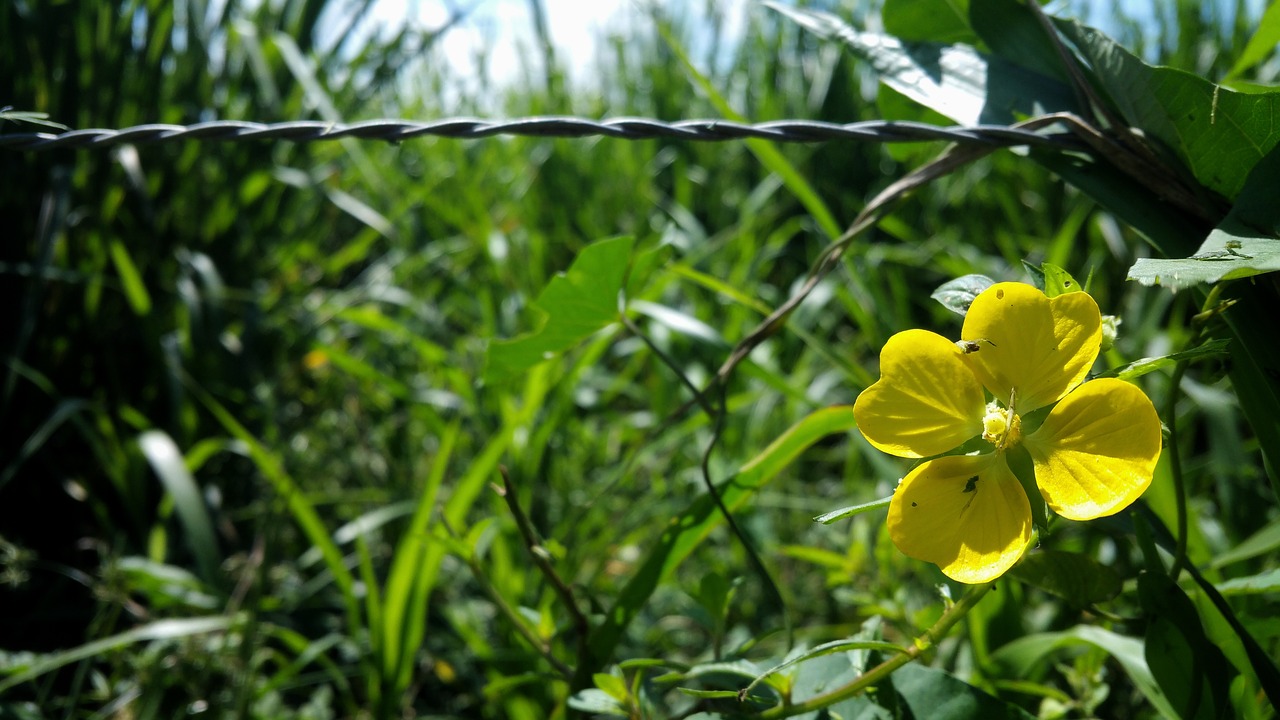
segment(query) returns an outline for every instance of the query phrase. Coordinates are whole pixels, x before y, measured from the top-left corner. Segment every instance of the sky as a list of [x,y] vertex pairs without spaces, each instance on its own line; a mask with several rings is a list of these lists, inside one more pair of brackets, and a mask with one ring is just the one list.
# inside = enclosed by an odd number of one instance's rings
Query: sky
[[[444,26],[455,9],[469,10],[467,18],[444,33],[440,54],[451,67],[450,76],[464,80],[477,78],[475,59],[480,50],[487,47],[490,79],[501,85],[520,80],[522,57],[537,57],[530,0],[375,0],[369,27],[400,28],[405,22],[428,32]],[[759,0],[539,0],[545,9],[547,25],[559,58],[568,72],[571,87],[586,88],[601,80],[596,65],[598,43],[609,35],[609,30],[630,27],[625,20],[643,15],[643,5],[656,4],[667,9],[689,11],[690,27],[696,28],[708,4],[715,4],[727,20],[726,33],[729,38],[740,36],[748,12],[760,12]],[[1167,0],[1056,0],[1048,5],[1049,12],[1079,17],[1107,32],[1114,32],[1115,8],[1121,8],[1128,17],[1153,19],[1154,8]],[[1236,0],[1217,0],[1205,3],[1205,11],[1230,16]],[[1260,16],[1265,0],[1243,0],[1250,17]],[[1141,23],[1155,29],[1157,23]]]
[[[453,8],[472,9],[466,20],[450,29],[443,38],[443,55],[463,77],[475,74],[474,59],[479,49],[487,45],[490,49],[489,68],[492,77],[501,83],[518,79],[521,48],[534,48],[533,25],[530,0],[377,0],[372,12],[376,22],[390,28],[407,21],[423,29],[439,28],[447,22]],[[641,14],[641,0],[542,0],[550,36],[574,84],[588,80],[596,57],[596,45],[610,27],[622,27],[625,17]],[[713,0],[726,16],[731,34],[741,28],[749,0]],[[670,7],[688,7],[698,18],[706,0],[660,0],[659,4]]]

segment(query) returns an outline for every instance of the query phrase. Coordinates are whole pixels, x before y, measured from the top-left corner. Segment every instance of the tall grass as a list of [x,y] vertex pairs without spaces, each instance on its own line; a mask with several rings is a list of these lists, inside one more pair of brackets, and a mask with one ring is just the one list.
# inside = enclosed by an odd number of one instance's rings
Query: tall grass
[[[503,465],[550,561],[593,623],[624,592],[665,523],[705,493],[698,467],[714,434],[710,476],[723,480],[812,411],[854,400],[888,335],[907,326],[955,327],[928,295],[939,283],[970,271],[1017,279],[1023,259],[1047,260],[1094,278],[1090,290],[1150,344],[1121,339],[1127,357],[1154,354],[1178,339],[1154,330],[1171,310],[1168,299],[1124,283],[1121,268],[1142,243],[1081,195],[1009,152],[921,192],[886,219],[731,381],[722,430],[697,413],[663,425],[690,395],[643,340],[617,327],[512,382],[483,384],[486,343],[533,330],[532,300],[587,245],[624,233],[658,261],[628,292],[666,310],[635,317],[641,331],[691,379],[707,379],[735,343],[804,276],[831,234],[873,195],[940,147],[788,146],[520,138],[326,144],[207,143],[0,155],[7,242],[0,243],[0,301],[7,310],[0,418],[0,534],[10,544],[0,623],[0,707],[18,714],[27,702],[69,718],[115,713],[154,718],[211,707],[239,716],[414,715],[540,718],[562,705],[572,686],[556,665],[580,661],[573,622],[553,581],[535,571],[510,506],[490,488]],[[511,115],[804,118],[845,122],[881,117],[893,103],[853,61],[756,6],[739,39],[713,24],[709,43],[672,10],[646,9],[602,46],[597,90],[577,93],[552,54],[517,87],[457,88],[440,67],[438,36],[412,27],[353,48],[321,25],[359,25],[369,2],[13,2],[0,11],[0,68],[13,86],[4,102],[73,127],[119,127],[146,122],[437,117],[445,95],[458,115],[494,105]],[[899,471],[852,437],[820,442],[737,514],[784,590],[786,612],[805,640],[845,637],[874,614],[904,632],[933,612],[931,572],[897,555],[873,516],[834,530],[809,520],[823,511],[888,495]],[[753,574],[738,540],[717,530],[648,597],[611,658],[706,659],[709,648],[783,650],[783,611]],[[1241,464],[1205,452],[1195,461],[1224,468],[1198,477],[1206,498],[1192,559],[1261,526],[1264,489]],[[1190,70],[1215,72],[1228,60],[1199,61],[1242,31],[1181,5],[1164,23],[1159,54]],[[1242,433],[1237,412],[1219,405],[1186,419],[1209,433]],[[1001,613],[971,627],[989,645],[1023,597],[1014,586]],[[1070,610],[1036,595],[1046,613],[1017,621],[1046,630]],[[1113,547],[1106,536],[1080,535],[1080,547]],[[1118,690],[1109,707],[1126,713],[1135,701]]]

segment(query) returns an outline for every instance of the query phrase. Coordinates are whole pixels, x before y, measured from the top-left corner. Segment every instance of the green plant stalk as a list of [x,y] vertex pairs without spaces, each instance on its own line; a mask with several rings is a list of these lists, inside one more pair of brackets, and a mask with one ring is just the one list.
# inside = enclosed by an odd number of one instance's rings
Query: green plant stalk
[[860,694],[882,681],[899,668],[919,658],[938,643],[954,625],[984,598],[989,590],[993,589],[998,580],[970,588],[960,600],[947,609],[937,621],[901,653],[892,657],[845,684],[796,704],[777,706],[757,716],[763,720],[789,717],[819,710]]
[[[1176,525],[1174,558],[1170,570],[1170,575],[1176,582],[1186,562],[1188,535],[1187,498],[1185,483],[1178,446],[1177,407],[1180,385],[1189,363],[1186,359],[1178,361],[1173,371],[1166,406],[1166,420],[1169,431],[1168,448],[1171,474],[1175,491]],[[1220,282],[1211,288],[1199,314],[1195,316],[1196,326],[1183,349],[1189,349],[1197,344],[1202,334],[1204,323],[1219,300],[1223,286]]]

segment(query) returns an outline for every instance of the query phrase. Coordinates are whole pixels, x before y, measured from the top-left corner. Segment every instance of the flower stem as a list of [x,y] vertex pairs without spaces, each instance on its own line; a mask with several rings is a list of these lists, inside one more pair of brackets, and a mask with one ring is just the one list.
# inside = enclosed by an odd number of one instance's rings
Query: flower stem
[[967,614],[995,585],[996,580],[983,585],[971,587],[962,598],[945,611],[941,617],[906,649],[847,683],[799,703],[780,705],[762,713],[757,717],[766,720],[789,717],[822,709],[860,694],[882,681],[899,668],[915,660],[937,644],[955,624]]
[[[1176,582],[1186,562],[1188,534],[1187,494],[1178,444],[1177,403],[1180,396],[1180,387],[1190,360],[1183,359],[1177,362],[1172,373],[1166,408],[1166,423],[1169,430],[1168,448],[1171,474],[1174,483],[1176,510],[1176,543],[1173,561],[1169,573],[1171,578]],[[1194,329],[1182,349],[1189,349],[1199,342],[1204,326],[1204,321],[1212,316],[1211,310],[1216,306],[1221,295],[1223,284],[1216,284],[1210,290],[1202,306],[1200,313],[1193,318]]]

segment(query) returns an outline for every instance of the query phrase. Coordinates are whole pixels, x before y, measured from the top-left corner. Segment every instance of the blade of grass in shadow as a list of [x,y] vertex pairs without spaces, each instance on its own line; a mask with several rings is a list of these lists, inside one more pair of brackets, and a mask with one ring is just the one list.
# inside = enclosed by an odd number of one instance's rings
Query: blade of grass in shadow
[[[625,586],[602,624],[592,633],[589,662],[576,669],[575,687],[590,687],[592,673],[607,664],[623,634],[661,581],[692,553],[724,520],[711,496],[703,494],[686,509],[671,520],[638,572]],[[813,444],[830,434],[851,431],[855,426],[852,410],[845,405],[816,411],[795,424],[718,488],[723,503],[730,511],[739,508],[757,491]]]
[[275,490],[286,502],[287,506],[309,541],[319,549],[342,594],[350,631],[354,633],[360,628],[360,607],[354,591],[354,577],[344,563],[341,552],[308,498],[284,469],[281,460],[265,447],[218,402],[196,383],[187,379],[186,386],[224,428],[227,432],[247,446],[249,456]]
[[196,480],[187,468],[183,455],[170,436],[162,430],[150,430],[139,435],[138,444],[143,454],[174,501],[175,508],[185,531],[187,543],[193,554],[202,580],[209,585],[218,586],[220,555],[212,523]]
[[[841,235],[841,229],[834,216],[804,176],[769,142],[761,139],[747,139],[745,144],[767,169],[778,175],[789,190],[812,216],[830,240]],[[697,69],[682,46],[666,25],[662,24],[659,29],[670,50],[674,53],[693,81],[706,95],[722,115],[736,122],[747,122],[746,118],[736,112],[726,99],[719,93],[706,76]]]
[[26,668],[0,682],[0,693],[65,666],[100,654],[119,649],[135,643],[180,638],[230,629],[236,618],[229,616],[213,616],[209,617],[161,620],[70,649],[41,656]]
[[60,401],[51,414],[34,433],[30,435],[21,448],[17,456],[0,473],[0,490],[4,487],[15,475],[24,462],[36,453],[56,430],[65,422],[87,407],[89,402],[83,399],[70,399]]

